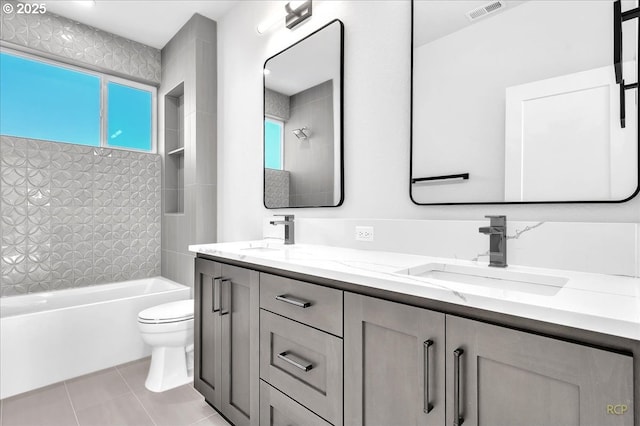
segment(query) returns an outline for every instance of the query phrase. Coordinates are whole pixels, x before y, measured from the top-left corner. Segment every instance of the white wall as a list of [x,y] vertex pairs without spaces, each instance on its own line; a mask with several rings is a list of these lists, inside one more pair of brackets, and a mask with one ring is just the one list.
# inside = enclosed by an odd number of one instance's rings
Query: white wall
[[[486,214],[506,214],[510,220],[574,222],[640,222],[640,198],[624,204],[599,205],[595,204],[570,205],[474,206],[415,206],[409,197],[410,61],[410,2],[403,0],[385,1],[314,1],[314,14],[310,21],[291,31],[280,25],[261,37],[254,31],[257,24],[275,13],[284,13],[284,2],[242,1],[219,22],[218,31],[219,147],[218,156],[219,210],[218,228],[219,242],[262,238],[262,217],[276,213],[293,213],[299,218],[351,218],[479,220]],[[262,69],[266,59],[335,18],[341,19],[345,26],[344,136],[345,150],[345,202],[339,208],[266,210],[262,203]]]

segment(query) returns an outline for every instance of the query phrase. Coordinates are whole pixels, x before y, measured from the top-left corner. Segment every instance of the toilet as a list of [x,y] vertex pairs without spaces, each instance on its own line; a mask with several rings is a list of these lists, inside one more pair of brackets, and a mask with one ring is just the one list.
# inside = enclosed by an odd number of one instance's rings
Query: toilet
[[163,304],[143,310],[138,314],[138,325],[143,341],[152,347],[152,356],[149,370],[145,385],[148,390],[155,392],[162,392],[191,382],[193,378],[193,349],[194,299],[189,299]]

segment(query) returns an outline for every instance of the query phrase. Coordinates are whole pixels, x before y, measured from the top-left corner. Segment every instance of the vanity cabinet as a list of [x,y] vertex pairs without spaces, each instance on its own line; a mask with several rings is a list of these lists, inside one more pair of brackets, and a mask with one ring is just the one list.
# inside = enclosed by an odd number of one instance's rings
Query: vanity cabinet
[[629,356],[529,333],[351,293],[345,293],[345,425],[518,425],[633,426],[633,358]]
[[195,347],[194,386],[205,398],[212,405],[236,426],[258,424],[259,403],[258,398],[258,305],[258,272],[252,270],[219,263],[203,259],[196,259],[194,296],[195,300],[195,314],[194,335]]
[[261,425],[289,425],[330,424],[338,426],[343,424],[343,341],[342,337],[343,291],[304,282],[263,273],[260,276],[260,333]]
[[447,425],[455,424],[455,419],[459,418],[458,424],[473,425],[578,425],[582,426],[633,425],[633,357],[608,351],[449,315],[446,318],[447,360],[446,378],[447,398]]
[[445,314],[351,293],[345,293],[345,395],[344,412],[346,425],[398,425],[443,426],[445,419]]

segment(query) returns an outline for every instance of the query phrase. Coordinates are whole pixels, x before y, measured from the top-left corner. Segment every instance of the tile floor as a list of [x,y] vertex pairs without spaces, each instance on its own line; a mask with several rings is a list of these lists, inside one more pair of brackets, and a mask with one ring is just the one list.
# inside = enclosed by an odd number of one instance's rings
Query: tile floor
[[230,426],[227,422],[205,402],[203,397],[189,384],[161,393],[149,392],[144,386],[150,360],[146,358],[19,395],[0,401],[0,426]]

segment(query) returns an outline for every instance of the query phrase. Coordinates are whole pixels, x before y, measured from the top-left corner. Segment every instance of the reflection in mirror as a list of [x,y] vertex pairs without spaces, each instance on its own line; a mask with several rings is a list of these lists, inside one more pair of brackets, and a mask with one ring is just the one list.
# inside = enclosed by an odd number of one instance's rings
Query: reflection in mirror
[[340,205],[343,199],[342,124],[342,88],[343,26],[339,20],[335,20],[309,36],[267,60],[264,67],[264,203],[266,208],[309,207],[327,207]]
[[[415,0],[413,5],[411,197],[416,204],[608,201],[622,201],[634,195],[638,187],[638,18],[622,21],[622,82],[616,79],[614,59],[614,2],[610,0],[449,1]],[[622,12],[637,8],[638,1],[621,1]],[[626,116],[623,128],[620,115]]]

